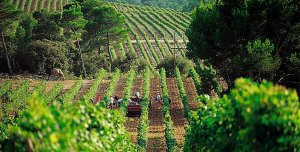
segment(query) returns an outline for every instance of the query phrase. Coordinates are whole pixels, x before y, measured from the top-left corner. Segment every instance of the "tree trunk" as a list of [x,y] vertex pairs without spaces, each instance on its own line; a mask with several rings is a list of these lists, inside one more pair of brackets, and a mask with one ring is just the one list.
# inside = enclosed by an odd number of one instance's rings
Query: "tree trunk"
[[12,69],[10,64],[10,60],[9,59],[6,45],[3,32],[3,29],[0,29],[1,33],[1,37],[4,51],[7,62],[8,67],[9,71],[9,74],[12,75],[13,74]]
[[82,66],[84,73],[84,79],[86,76],[86,72],[83,59],[82,54],[81,48],[80,45],[79,40],[77,36],[77,34],[74,30],[74,34],[76,35],[76,39],[78,47],[79,52],[80,54],[82,65]]
[[113,66],[113,61],[111,51],[110,52],[109,38],[108,31],[107,34],[107,50],[110,58],[111,68],[111,72],[112,72],[114,67]]

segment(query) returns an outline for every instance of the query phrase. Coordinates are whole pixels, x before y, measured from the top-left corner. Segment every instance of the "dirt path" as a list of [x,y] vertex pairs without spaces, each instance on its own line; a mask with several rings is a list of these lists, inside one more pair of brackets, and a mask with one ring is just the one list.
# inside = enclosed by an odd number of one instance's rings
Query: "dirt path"
[[99,86],[97,91],[96,96],[94,99],[94,101],[97,101],[97,95],[99,95],[101,100],[102,99],[103,99],[107,90],[109,84],[111,80],[106,78],[103,78],[101,85]]
[[[163,101],[153,101],[153,104],[152,109],[149,110],[149,120],[148,137],[148,141],[147,150],[145,151],[150,152],[155,151],[157,152],[166,151],[167,147],[166,144],[165,133],[164,128],[165,130],[165,125],[163,121],[162,109],[162,105]],[[161,84],[160,78],[152,78],[150,81],[150,95],[155,99],[158,92],[162,97],[162,93]]]
[[[125,78],[119,78],[117,83],[114,89],[114,91],[112,95],[113,99],[116,95],[117,96],[121,99],[123,99],[124,95],[124,90],[127,79]],[[118,109],[115,105],[114,107],[114,110]],[[115,100],[114,102],[116,102]]]
[[83,80],[83,84],[75,98],[72,100],[75,102],[79,100],[83,97],[83,94],[84,96],[92,85],[94,81],[95,80]]
[[167,78],[166,81],[167,82],[168,94],[171,100],[171,103],[169,107],[170,111],[171,118],[173,122],[175,138],[177,142],[179,148],[182,148],[184,139],[185,139],[186,130],[184,128],[185,125],[189,123],[188,122],[184,116],[184,110],[182,102],[180,96],[176,80],[175,78]]
[[[138,117],[127,117],[127,119],[125,123],[124,124],[125,128],[129,133],[131,137],[131,141],[136,144],[138,144],[138,139],[137,141],[138,133],[138,126],[140,122],[140,118]],[[140,91],[139,92],[142,97],[143,93],[143,79],[139,78],[137,79],[135,79],[135,80],[132,87],[131,91],[131,95],[132,97],[135,96],[136,91]]]
[[56,100],[66,92],[69,90],[70,90],[71,87],[75,84],[76,80],[66,80],[61,82],[63,86],[63,89],[57,97]]
[[193,82],[192,78],[182,78],[182,79],[186,93],[186,94],[188,98],[188,103],[190,110],[197,110],[195,109],[199,106],[199,102],[198,101],[194,101],[195,98],[199,96],[198,95],[196,91],[196,89]]

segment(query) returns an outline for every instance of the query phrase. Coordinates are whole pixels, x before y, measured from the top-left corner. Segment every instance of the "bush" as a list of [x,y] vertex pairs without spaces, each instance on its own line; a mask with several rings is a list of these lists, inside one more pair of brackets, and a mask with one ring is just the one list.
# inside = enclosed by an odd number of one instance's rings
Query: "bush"
[[[166,77],[175,77],[174,61],[174,57],[172,55],[168,55],[158,64],[156,68],[159,69],[164,68],[166,72]],[[183,75],[187,75],[191,64],[189,60],[185,59],[182,57],[176,56],[176,65],[179,69],[180,73]]]
[[60,103],[55,102],[48,107],[47,105],[42,102],[40,96],[35,96],[29,101],[30,105],[30,109],[23,112],[16,126],[12,126],[10,129],[10,138],[1,143],[3,151],[131,151],[133,147],[130,141],[130,136],[125,130],[123,125],[124,121],[124,118],[120,116],[119,111],[111,111],[101,107],[102,106],[86,105],[84,100],[75,105],[63,107]]
[[185,140],[184,151],[198,150],[205,151],[300,151],[300,135],[299,131],[300,123],[299,99],[295,90],[289,90],[282,86],[276,85],[274,86],[272,83],[264,81],[260,84],[254,82],[250,79],[236,79],[236,86],[227,97],[226,95],[214,102],[212,100],[208,100],[208,106],[201,104],[197,112],[193,114],[191,124],[187,131],[186,142]]

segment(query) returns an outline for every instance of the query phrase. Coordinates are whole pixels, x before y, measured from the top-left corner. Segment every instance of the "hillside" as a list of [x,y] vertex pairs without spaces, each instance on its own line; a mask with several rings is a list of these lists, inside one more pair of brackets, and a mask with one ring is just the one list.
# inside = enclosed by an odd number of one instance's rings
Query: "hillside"
[[[111,47],[112,55],[114,59],[119,58],[123,58],[126,52],[133,50],[138,56],[147,60],[155,67],[166,55],[170,55],[174,53],[174,48],[182,48],[175,50],[176,54],[181,56],[185,56],[185,50],[188,40],[184,33],[189,24],[190,16],[186,13],[178,12],[172,9],[166,9],[155,7],[144,6],[119,3],[108,2],[107,4],[114,7],[117,11],[123,14],[126,19],[126,24],[124,25],[128,30],[130,40],[121,44]],[[31,13],[36,10],[45,9],[52,12],[56,11],[61,12],[64,5],[71,2],[71,0],[27,0],[29,1],[21,0],[11,0],[12,3],[16,8],[24,10],[25,13]]]

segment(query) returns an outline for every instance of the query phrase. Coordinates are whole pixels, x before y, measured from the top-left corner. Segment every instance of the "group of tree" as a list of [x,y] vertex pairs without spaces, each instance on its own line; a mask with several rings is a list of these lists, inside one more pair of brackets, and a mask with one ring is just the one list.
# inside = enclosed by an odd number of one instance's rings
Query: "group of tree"
[[210,64],[217,70],[218,74],[225,78],[231,87],[234,86],[230,83],[239,77],[251,77],[254,81],[261,82],[264,78],[275,83],[283,84],[292,88],[299,88],[300,54],[300,40],[299,36],[300,32],[300,1],[294,0],[238,0],[234,1],[230,0],[218,0],[213,3],[203,3],[192,12],[192,20],[190,25],[186,32],[186,34],[189,39],[187,56],[196,61],[200,59]]
[[[127,30],[122,26],[126,19],[112,7],[106,5],[106,2],[98,0],[79,0],[66,5],[61,13],[56,12],[52,13],[45,10],[39,10],[32,13],[24,15],[21,10],[16,10],[9,0],[0,1],[1,6],[0,11],[0,28],[2,44],[0,58],[0,72],[9,72],[9,74],[22,72],[26,71],[38,73],[42,72],[49,74],[53,68],[61,68],[65,73],[73,74],[77,76],[81,75],[85,77],[88,75],[92,75],[102,68],[109,70],[113,69],[113,65],[118,63],[112,59],[110,46],[117,42],[121,42],[127,35]],[[133,56],[136,61],[138,56]],[[122,66],[119,61],[118,66]]]

